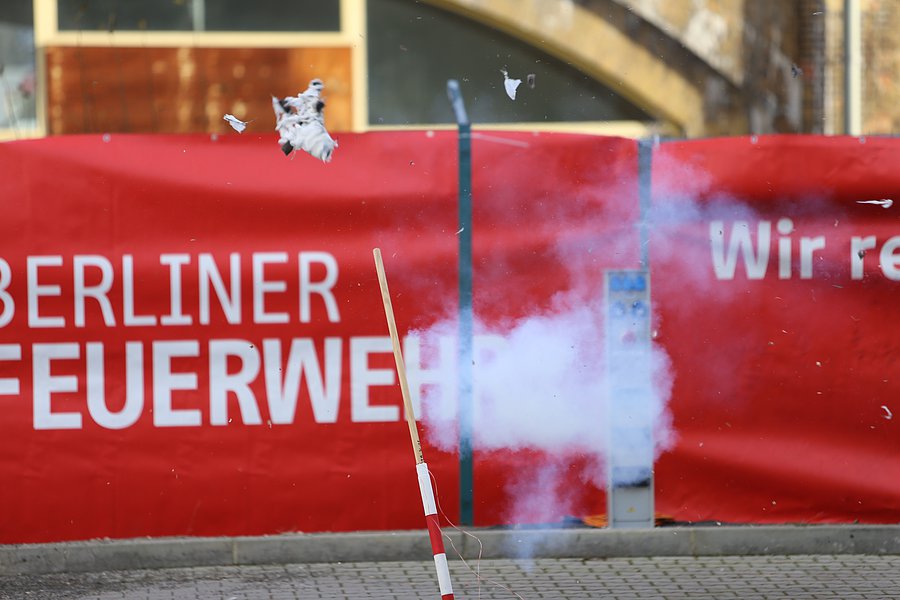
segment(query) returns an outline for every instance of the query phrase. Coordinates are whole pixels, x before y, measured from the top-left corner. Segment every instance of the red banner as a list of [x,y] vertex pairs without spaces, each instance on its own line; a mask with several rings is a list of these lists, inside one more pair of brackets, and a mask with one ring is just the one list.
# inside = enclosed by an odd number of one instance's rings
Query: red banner
[[[0,456],[0,543],[93,538],[422,528],[422,510],[371,250],[382,248],[416,404],[423,404],[425,451],[446,516],[458,518],[458,460],[453,442],[454,346],[429,335],[454,322],[457,306],[457,171],[455,131],[343,135],[332,163],[282,156],[272,139],[247,136],[76,136],[0,144],[0,195],[4,210],[0,266],[0,433],[5,441]],[[654,151],[651,202],[639,200],[637,144],[627,139],[478,131],[473,136],[473,287],[479,352],[504,352],[492,339],[526,340],[536,366],[513,360],[499,379],[518,403],[522,424],[543,424],[536,436],[517,437],[509,413],[477,413],[474,508],[477,525],[543,520],[603,512],[603,413],[594,416],[592,392],[602,368],[589,348],[599,333],[604,269],[639,268],[642,243],[650,250],[656,345],[666,357],[656,489],[657,510],[681,519],[752,522],[897,521],[900,463],[894,405],[897,389],[890,295],[900,274],[895,208],[856,202],[891,198],[900,186],[894,141],[789,137],[666,143]],[[581,363],[532,399],[516,384],[560,356]],[[561,312],[581,331],[569,354],[556,319]],[[582,376],[591,381],[573,393],[567,384]]]
[[[209,535],[422,527],[421,507],[372,257],[372,247],[382,247],[401,329],[424,327],[456,310],[457,230],[456,133],[412,132],[341,136],[340,159],[326,166],[303,155],[285,159],[269,138],[100,136],[54,138],[0,145],[3,202],[2,313],[3,486],[0,495],[2,542],[176,534]],[[543,304],[567,281],[554,250],[559,231],[602,233],[601,217],[615,224],[635,215],[634,143],[612,139],[521,134],[475,134],[476,308],[485,315],[514,315]],[[480,522],[497,522],[505,512],[504,491],[490,462],[477,460],[477,509]],[[445,512],[455,519],[458,495],[456,455],[427,448],[426,456],[437,477]],[[596,491],[581,509],[600,509]]]
[[675,377],[671,405],[679,445],[656,463],[658,507],[683,519],[773,523],[792,522],[897,522],[900,496],[900,430],[897,423],[900,355],[894,333],[900,325],[893,301],[900,278],[900,222],[893,201],[900,191],[900,145],[892,139],[777,136],[665,143],[656,151],[653,169],[653,210],[657,221],[651,229],[654,299],[659,319],[659,342],[669,350]]

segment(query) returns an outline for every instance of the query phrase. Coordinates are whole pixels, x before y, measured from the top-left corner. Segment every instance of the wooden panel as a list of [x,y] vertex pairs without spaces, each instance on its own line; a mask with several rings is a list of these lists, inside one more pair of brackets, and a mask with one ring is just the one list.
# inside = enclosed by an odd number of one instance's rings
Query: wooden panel
[[306,87],[310,79],[318,77],[325,81],[326,124],[331,131],[349,131],[352,127],[351,52],[349,48],[145,48],[121,47],[48,47],[47,51],[48,129],[51,134],[116,132],[221,132],[232,131],[222,116],[228,112],[244,120],[256,120],[247,131],[273,131],[274,123],[270,96],[296,95]]

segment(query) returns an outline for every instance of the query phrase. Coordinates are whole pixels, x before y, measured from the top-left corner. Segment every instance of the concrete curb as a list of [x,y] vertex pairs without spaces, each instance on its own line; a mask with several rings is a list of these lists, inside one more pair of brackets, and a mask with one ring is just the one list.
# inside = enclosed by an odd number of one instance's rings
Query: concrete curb
[[[481,554],[482,558],[601,558],[614,557],[825,554],[900,554],[900,525],[823,525],[819,526],[703,526],[669,527],[641,530],[570,528],[473,529],[470,536],[454,530],[447,531],[447,555],[452,560],[458,558],[455,548],[468,560]],[[432,559],[427,531],[407,531],[301,534],[250,537],[129,539],[0,546],[0,576],[28,574],[207,566],[335,562],[419,561]]]

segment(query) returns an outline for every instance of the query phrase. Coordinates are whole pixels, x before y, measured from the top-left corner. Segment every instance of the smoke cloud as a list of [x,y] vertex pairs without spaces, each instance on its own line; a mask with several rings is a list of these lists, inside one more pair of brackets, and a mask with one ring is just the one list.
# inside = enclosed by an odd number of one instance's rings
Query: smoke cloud
[[[596,272],[589,283],[576,272],[572,289],[557,293],[546,309],[531,315],[491,324],[476,321],[475,328],[472,375],[472,446],[475,451],[530,451],[528,464],[516,469],[506,491],[511,503],[506,509],[508,523],[519,524],[558,522],[563,516],[572,514],[587,485],[606,488],[606,467],[610,451],[610,390],[640,387],[639,407],[632,406],[630,416],[650,422],[652,434],[628,440],[629,451],[651,459],[670,446],[675,439],[667,406],[672,384],[669,358],[663,348],[653,344],[645,346],[629,369],[613,368],[608,364],[602,287],[598,287]],[[454,375],[443,380],[448,385],[425,387],[422,405],[422,417],[427,439],[446,452],[458,449],[458,409]],[[458,323],[455,319],[449,319],[415,333],[427,363],[427,349],[441,347],[454,357]],[[572,473],[573,460],[579,463],[577,473]],[[578,483],[578,489],[570,489],[573,477]],[[604,512],[605,507],[596,506],[592,513]]]
[[[605,490],[611,474],[616,484],[635,484],[647,476],[647,469],[609,468],[610,464],[652,464],[661,453],[674,446],[677,437],[668,405],[675,378],[671,359],[656,332],[663,325],[650,306],[650,340],[629,346],[621,355],[624,338],[635,333],[612,322],[603,291],[603,270],[623,266],[636,269],[641,243],[649,243],[654,273],[665,273],[665,294],[678,293],[680,298],[707,297],[714,289],[708,255],[708,224],[711,219],[756,221],[756,214],[744,203],[711,191],[711,179],[696,167],[685,165],[663,152],[654,155],[654,197],[641,222],[615,220],[610,212],[595,221],[591,215],[612,205],[595,204],[592,193],[585,192],[585,202],[561,203],[558,215],[551,214],[555,207],[542,203],[539,223],[575,225],[554,243],[555,261],[568,271],[567,286],[529,315],[475,322],[474,326],[472,441],[473,450],[525,452],[528,460],[508,475],[506,518],[510,524],[558,523],[562,517],[584,511],[584,489],[593,486]],[[442,385],[423,387],[422,420],[428,441],[446,451],[457,451],[459,442],[456,369],[442,377]],[[427,348],[441,348],[442,365],[455,365],[458,324],[453,316],[414,333],[426,359]],[[634,198],[634,190],[621,189],[620,197]],[[593,223],[602,223],[602,234],[592,229]],[[605,506],[595,506],[590,513],[605,512]],[[616,191],[605,190],[607,197],[617,198]],[[648,237],[641,239],[637,231],[644,230]],[[486,292],[475,288],[476,299]],[[686,239],[694,244],[685,250]]]

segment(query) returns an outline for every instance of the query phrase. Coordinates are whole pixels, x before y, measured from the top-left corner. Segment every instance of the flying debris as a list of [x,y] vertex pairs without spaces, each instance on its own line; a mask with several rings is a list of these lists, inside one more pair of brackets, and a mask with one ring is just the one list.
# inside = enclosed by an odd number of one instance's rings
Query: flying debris
[[227,121],[235,131],[241,133],[245,130],[248,123],[253,121],[242,121],[238,119],[234,116],[230,114],[226,114],[223,116],[223,120]]
[[792,62],[791,69],[792,76],[795,80],[798,77],[803,75],[803,71],[797,64],[793,63]]
[[303,122],[311,120],[322,114],[325,104],[321,97],[321,90],[325,87],[321,79],[316,78],[310,81],[307,89],[296,97],[289,96],[283,99],[282,105],[288,110],[293,109]]
[[508,73],[504,68],[500,70],[504,77],[504,84],[505,90],[507,94],[512,100],[516,100],[516,91],[519,85],[522,83],[520,79],[513,79],[509,78]]
[[284,154],[288,155],[297,150],[302,150],[325,162],[330,162],[333,151],[338,145],[325,129],[324,114],[325,103],[319,95],[324,86],[321,79],[316,78],[311,81],[307,89],[296,97],[289,96],[282,99],[272,96],[272,104],[276,119],[276,131],[280,133],[279,144]]
[[879,200],[873,200],[857,201],[857,203],[864,204],[872,204],[879,205],[886,209],[891,207],[893,204],[893,199],[881,199]]
[[886,405],[882,405],[881,407],[885,412],[884,418],[888,420],[892,419],[893,415],[891,411]]

